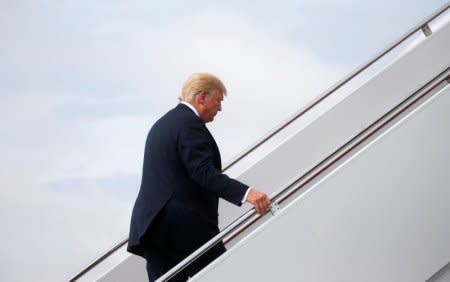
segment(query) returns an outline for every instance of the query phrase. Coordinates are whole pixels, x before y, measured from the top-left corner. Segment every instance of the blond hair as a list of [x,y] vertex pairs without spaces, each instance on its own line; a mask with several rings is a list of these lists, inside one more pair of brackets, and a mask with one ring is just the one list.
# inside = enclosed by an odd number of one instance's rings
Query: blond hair
[[180,101],[191,102],[197,94],[202,91],[209,92],[215,90],[220,90],[225,97],[227,93],[227,91],[224,85],[220,79],[213,75],[208,73],[195,73],[190,75],[184,84],[183,84],[181,96],[179,98]]

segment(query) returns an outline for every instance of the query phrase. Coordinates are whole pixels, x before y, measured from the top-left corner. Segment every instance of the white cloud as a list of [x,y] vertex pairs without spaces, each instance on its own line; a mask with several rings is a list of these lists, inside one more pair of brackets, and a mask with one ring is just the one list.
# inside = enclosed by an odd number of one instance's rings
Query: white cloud
[[[29,269],[28,274],[50,281],[57,280],[65,273],[73,273],[83,259],[87,262],[91,257],[126,233],[131,204],[118,200],[104,187],[98,187],[98,182],[76,182],[67,189],[65,184],[76,179],[98,179],[124,173],[140,177],[143,147],[147,130],[157,117],[175,105],[182,82],[188,74],[194,71],[207,71],[215,73],[225,81],[230,91],[230,97],[225,103],[224,112],[213,129],[224,144],[232,136],[242,136],[233,144],[225,144],[227,157],[274,125],[296,107],[291,102],[301,103],[317,89],[314,82],[327,80],[333,73],[300,50],[277,38],[269,35],[244,19],[219,11],[205,10],[183,21],[172,23],[165,28],[153,29],[144,25],[133,24],[122,29],[106,23],[92,28],[92,41],[77,43],[50,39],[42,44],[36,52],[25,56],[27,48],[24,43],[12,61],[30,74],[29,87],[23,90],[15,85],[3,108],[9,119],[4,121],[2,135],[11,135],[11,143],[7,144],[9,168],[7,177],[2,179],[2,187],[8,187],[3,196],[9,203],[2,218],[14,232],[3,234],[4,238],[32,251],[31,258],[41,260],[34,266],[14,258],[21,250],[5,247],[5,253],[12,271],[9,277],[25,277],[19,268]],[[117,112],[104,116],[95,113],[103,102],[112,100],[140,110],[137,114],[119,108]],[[94,105],[93,111],[73,116],[69,112],[80,103],[84,105]],[[47,277],[38,270],[51,269],[50,261],[60,261],[59,271]],[[50,81],[55,72],[66,79],[56,88]],[[108,82],[121,89],[112,96],[101,92],[109,90]],[[148,114],[144,115],[140,103],[149,102]],[[27,240],[27,228],[32,228],[34,240]],[[21,177],[26,177],[27,181],[16,181]],[[52,58],[49,65],[43,58]],[[33,58],[37,54],[41,55],[41,59]],[[45,83],[35,83],[42,78]],[[204,21],[212,23],[205,27]]]
[[66,280],[89,261],[97,257],[99,253],[112,246],[118,239],[123,237],[123,230],[128,228],[127,224],[130,206],[121,201],[112,199],[109,195],[103,192],[101,187],[89,187],[90,193],[86,195],[73,193],[62,193],[46,190],[44,186],[39,189],[29,189],[29,187],[9,186],[0,192],[3,202],[0,208],[0,217],[3,223],[2,241],[4,242],[0,248],[2,255],[2,267],[1,277],[3,281],[22,281],[32,279],[36,281],[57,281]]
[[[0,194],[4,202],[0,210],[0,219],[6,227],[0,238],[7,243],[1,247],[2,263],[6,270],[0,273],[0,280],[10,281],[39,280],[60,282],[127,233],[131,206],[140,178],[144,142],[148,129],[157,118],[176,104],[181,85],[188,74],[198,71],[212,72],[222,78],[229,90],[229,96],[224,103],[224,110],[210,126],[222,150],[224,160],[229,159],[325,89],[344,72],[341,66],[326,64],[301,42],[300,36],[293,38],[295,27],[284,29],[288,25],[308,18],[302,10],[285,8],[298,7],[294,0],[283,6],[265,3],[258,8],[248,4],[241,11],[238,4],[209,7],[197,1],[195,8],[180,5],[176,10],[170,4],[130,2],[89,2],[15,1],[8,4],[2,3],[0,32],[5,35],[0,50],[2,82],[0,112],[1,189]],[[112,185],[124,174],[126,180]],[[22,260],[24,251],[29,259]],[[339,34],[333,39],[340,43]],[[318,26],[311,26],[312,34]]]

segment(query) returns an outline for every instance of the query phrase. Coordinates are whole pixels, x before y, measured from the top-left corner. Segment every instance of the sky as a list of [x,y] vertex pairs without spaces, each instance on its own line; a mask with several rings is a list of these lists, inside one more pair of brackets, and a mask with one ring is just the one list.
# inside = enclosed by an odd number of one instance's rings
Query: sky
[[394,0],[290,1],[81,1],[0,0],[0,166],[1,201],[0,218],[3,227],[0,236],[0,281],[66,281],[95,258],[117,242],[127,237],[130,214],[140,183],[145,138],[150,127],[159,117],[177,104],[182,83],[192,72],[210,72],[221,78],[230,93],[223,103],[223,110],[209,126],[220,148],[225,163],[340,79],[398,38],[420,21],[446,3],[442,0]]

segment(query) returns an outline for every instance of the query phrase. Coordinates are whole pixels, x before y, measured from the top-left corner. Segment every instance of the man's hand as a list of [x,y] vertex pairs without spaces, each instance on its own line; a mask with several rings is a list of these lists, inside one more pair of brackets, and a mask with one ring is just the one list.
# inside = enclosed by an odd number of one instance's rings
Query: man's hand
[[246,201],[252,204],[255,208],[258,214],[262,215],[266,213],[268,208],[270,204],[270,200],[267,195],[267,194],[258,191],[252,188],[249,191]]

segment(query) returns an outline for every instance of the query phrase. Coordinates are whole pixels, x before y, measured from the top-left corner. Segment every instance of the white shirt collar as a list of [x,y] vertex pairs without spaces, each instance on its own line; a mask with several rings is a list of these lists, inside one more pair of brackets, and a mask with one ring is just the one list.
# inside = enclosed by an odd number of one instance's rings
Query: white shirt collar
[[199,117],[200,117],[196,109],[190,104],[184,101],[179,102],[187,106]]

